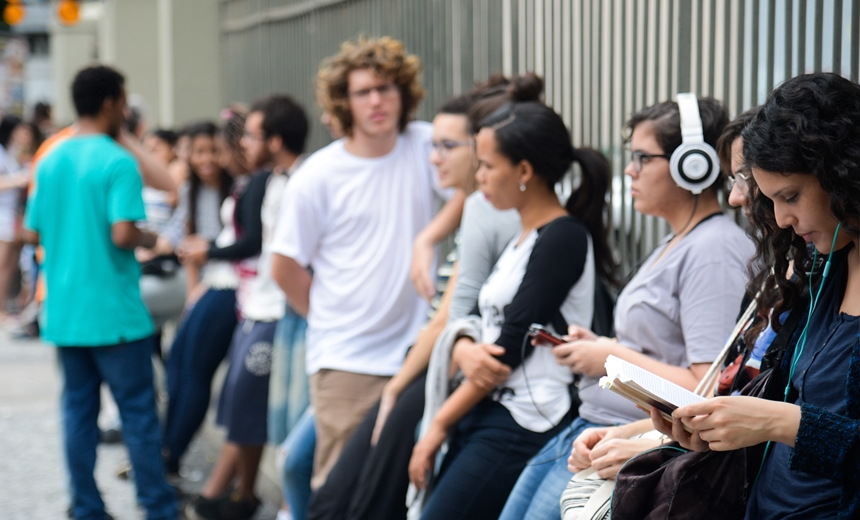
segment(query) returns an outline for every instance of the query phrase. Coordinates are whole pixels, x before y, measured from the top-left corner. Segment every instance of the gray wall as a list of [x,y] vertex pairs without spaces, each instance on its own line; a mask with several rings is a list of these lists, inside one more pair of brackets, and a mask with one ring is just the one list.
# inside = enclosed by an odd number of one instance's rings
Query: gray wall
[[[640,108],[688,90],[724,100],[732,116],[763,101],[774,85],[800,72],[836,71],[857,82],[860,69],[860,0],[322,0],[220,0],[221,44],[224,102],[245,101],[275,91],[291,93],[318,115],[312,85],[321,59],[336,52],[341,41],[363,34],[371,36],[389,35],[399,39],[424,61],[423,83],[428,93],[418,115],[429,120],[438,103],[496,72],[517,73],[533,70],[546,77],[546,101],[562,114],[572,131],[574,144],[597,146],[612,160],[616,177],[612,196],[616,246],[626,270],[667,231],[666,225],[634,213],[622,169],[630,157],[622,149],[620,132],[627,115]],[[319,124],[313,130],[311,145],[314,149],[329,141]]]

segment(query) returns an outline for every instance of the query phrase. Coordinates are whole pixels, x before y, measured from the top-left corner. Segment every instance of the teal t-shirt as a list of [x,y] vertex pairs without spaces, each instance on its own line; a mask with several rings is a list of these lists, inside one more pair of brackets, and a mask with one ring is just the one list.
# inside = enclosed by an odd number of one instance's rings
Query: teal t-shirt
[[69,138],[55,147],[37,166],[34,191],[27,204],[25,227],[39,234],[45,254],[43,266],[46,294],[40,322],[44,340],[59,346],[107,346],[143,339],[153,333],[152,321],[142,301],[139,287],[140,267],[132,251],[115,247],[111,237],[111,224],[124,221],[137,221],[145,219],[141,177],[135,159],[108,135],[94,134]]

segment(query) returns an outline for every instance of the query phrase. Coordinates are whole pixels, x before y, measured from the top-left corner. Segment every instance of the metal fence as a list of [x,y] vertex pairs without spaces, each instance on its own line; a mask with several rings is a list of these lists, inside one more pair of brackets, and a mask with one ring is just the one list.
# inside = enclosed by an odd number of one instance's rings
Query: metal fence
[[[622,169],[630,157],[622,150],[621,127],[632,112],[686,90],[722,99],[732,116],[763,101],[770,90],[785,79],[807,71],[833,71],[857,81],[860,73],[860,0],[220,0],[225,101],[247,101],[270,92],[289,92],[309,107],[315,107],[313,83],[321,59],[336,52],[341,42],[359,35],[396,37],[424,61],[423,83],[428,93],[418,116],[430,120],[437,105],[496,72],[515,74],[533,70],[546,79],[545,100],[561,113],[572,132],[573,144],[598,147],[611,159],[615,176],[611,198],[615,245],[625,272],[669,230],[662,221],[635,213]],[[329,142],[321,125],[315,125],[311,139],[311,150]]]

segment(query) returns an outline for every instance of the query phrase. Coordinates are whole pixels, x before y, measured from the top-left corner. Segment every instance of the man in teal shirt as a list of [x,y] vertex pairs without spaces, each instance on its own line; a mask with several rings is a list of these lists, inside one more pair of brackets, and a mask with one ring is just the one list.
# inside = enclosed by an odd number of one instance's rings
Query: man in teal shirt
[[25,222],[31,241],[38,241],[45,250],[44,274],[47,294],[40,319],[43,339],[57,346],[63,377],[62,408],[66,457],[71,478],[74,519],[83,520],[108,518],[93,476],[98,438],[99,388],[106,381],[120,410],[124,436],[135,475],[139,503],[146,509],[148,520],[177,518],[176,498],[164,475],[159,426],[155,404],[151,359],[153,326],[139,292],[140,267],[133,254],[136,247],[150,248],[155,245],[156,235],[138,229],[135,222],[145,219],[141,179],[136,160],[115,141],[123,122],[125,102],[124,77],[111,68],[98,66],[79,71],[72,85],[72,95],[78,116],[76,135],[63,142],[38,164],[35,176],[35,188],[28,203]]

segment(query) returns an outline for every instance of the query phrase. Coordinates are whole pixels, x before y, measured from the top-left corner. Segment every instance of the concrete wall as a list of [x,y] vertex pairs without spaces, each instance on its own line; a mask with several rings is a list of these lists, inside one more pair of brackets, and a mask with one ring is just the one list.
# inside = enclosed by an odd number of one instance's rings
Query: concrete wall
[[55,119],[59,124],[70,123],[75,117],[68,90],[76,72],[86,65],[99,62],[114,66],[127,77],[127,93],[140,95],[145,103],[148,128],[169,127],[204,118],[216,119],[221,107],[222,96],[219,48],[219,17],[217,0],[105,0],[101,3],[83,3],[81,20],[72,27],[61,26],[54,18],[49,24],[55,97]]

